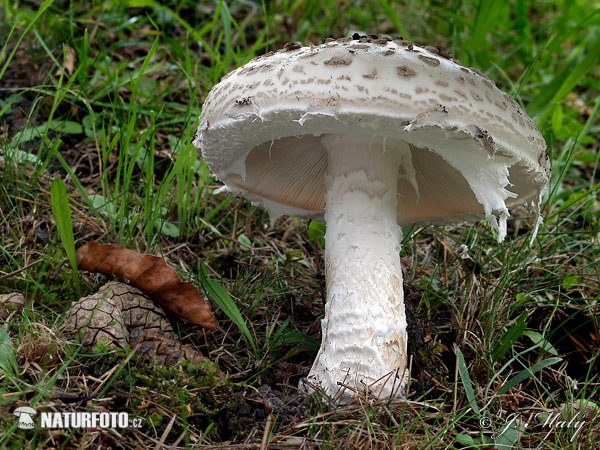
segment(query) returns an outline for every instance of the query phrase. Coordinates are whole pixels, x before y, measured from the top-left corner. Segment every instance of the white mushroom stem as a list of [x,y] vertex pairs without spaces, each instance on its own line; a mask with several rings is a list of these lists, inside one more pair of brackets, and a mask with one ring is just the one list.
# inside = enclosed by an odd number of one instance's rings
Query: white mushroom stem
[[[367,387],[378,397],[402,396],[406,378],[407,349],[406,320],[404,307],[400,253],[402,235],[397,220],[397,185],[400,162],[410,151],[406,143],[381,138],[323,135],[320,141],[328,153],[328,172],[326,180],[326,218],[327,225],[325,254],[326,266],[327,300],[322,327],[322,345],[307,379],[334,396],[340,388],[338,381],[362,389]],[[349,391],[340,401],[352,398]]]

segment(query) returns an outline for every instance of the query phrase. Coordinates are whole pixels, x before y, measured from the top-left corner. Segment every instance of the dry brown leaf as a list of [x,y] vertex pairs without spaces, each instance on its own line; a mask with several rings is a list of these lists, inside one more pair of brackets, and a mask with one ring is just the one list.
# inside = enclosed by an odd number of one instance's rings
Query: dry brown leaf
[[8,294],[4,294],[0,295],[0,319],[6,319],[12,312],[18,312],[22,310],[25,302],[25,299],[23,295],[19,293],[12,293]]
[[209,329],[217,329],[217,322],[211,312],[208,304],[191,283],[181,281],[174,269],[168,267],[163,259],[156,256],[139,253],[118,245],[102,245],[95,242],[89,242],[76,250],[78,269],[114,276],[123,282],[133,285],[152,298],[157,305],[181,318]]
[[140,345],[139,351],[150,359],[155,359],[159,364],[169,366],[181,360],[200,362],[205,358],[188,345],[182,345],[160,307],[156,305],[138,289],[129,285],[113,281],[102,286],[98,292],[74,302],[68,312],[64,327],[66,331],[79,332],[84,345],[89,347],[106,340],[109,345],[125,348],[126,343],[132,347]]
[[71,47],[66,46],[64,56],[65,56],[62,68],[58,69],[56,72],[56,76],[60,76],[63,68],[67,73],[68,75],[72,75],[74,71],[75,65],[75,52]]

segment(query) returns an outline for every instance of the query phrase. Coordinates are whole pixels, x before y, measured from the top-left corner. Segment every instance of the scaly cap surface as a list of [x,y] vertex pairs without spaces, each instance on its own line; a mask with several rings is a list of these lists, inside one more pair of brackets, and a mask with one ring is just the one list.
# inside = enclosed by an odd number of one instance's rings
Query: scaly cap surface
[[495,214],[501,218],[501,232],[510,206],[530,201],[539,203],[551,172],[545,142],[535,125],[514,99],[497,88],[493,82],[475,70],[464,67],[454,61],[440,48],[420,47],[399,39],[363,38],[330,40],[321,45],[302,47],[291,43],[277,52],[258,57],[230,73],[210,91],[203,106],[195,144],[210,167],[231,191],[245,196],[269,209],[272,215],[321,215],[324,209],[324,178],[328,157],[319,139],[322,134],[379,136],[409,143],[412,156],[403,162],[398,181],[398,223],[436,223],[485,217],[497,226]]

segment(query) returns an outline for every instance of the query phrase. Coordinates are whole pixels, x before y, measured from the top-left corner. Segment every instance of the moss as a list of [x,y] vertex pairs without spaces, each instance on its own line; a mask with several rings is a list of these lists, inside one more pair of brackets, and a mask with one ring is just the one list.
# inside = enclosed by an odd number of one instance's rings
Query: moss
[[433,376],[440,379],[444,379],[448,374],[444,365],[439,363],[443,350],[441,343],[436,342],[429,345],[425,345],[417,351],[417,359],[421,367]]
[[149,416],[145,418],[145,421],[152,425],[153,427],[160,428],[165,425],[164,420],[164,415],[157,411],[153,411]]
[[92,348],[92,353],[97,354],[104,354],[108,353],[112,350],[114,350],[114,346],[113,346],[109,343],[108,339],[102,339],[97,342]]
[[[248,428],[248,421],[252,421],[248,415],[249,408],[243,395],[236,392],[237,386],[221,373],[217,364],[208,360],[198,364],[188,361],[179,363],[171,367],[166,367],[154,365],[136,355],[131,360],[132,371],[124,370],[115,384],[124,390],[128,390],[132,396],[128,403],[128,407],[132,414],[139,415],[142,410],[146,420],[158,428],[165,425],[171,418],[164,416],[163,411],[175,411],[179,413],[180,418],[190,426],[203,431],[210,427],[210,435],[215,438],[223,439],[242,435]],[[178,432],[184,431],[180,421],[173,425]]]
[[157,392],[163,394],[160,398],[169,409],[180,410],[183,406],[188,413],[210,416],[218,414],[223,404],[222,398],[225,393],[229,393],[231,389],[229,380],[220,376],[218,365],[207,360],[199,364],[193,363],[188,361],[179,363],[171,367],[165,367],[150,364],[139,358],[135,363],[136,370],[130,372],[131,379],[127,380],[134,394],[142,398],[150,392]]

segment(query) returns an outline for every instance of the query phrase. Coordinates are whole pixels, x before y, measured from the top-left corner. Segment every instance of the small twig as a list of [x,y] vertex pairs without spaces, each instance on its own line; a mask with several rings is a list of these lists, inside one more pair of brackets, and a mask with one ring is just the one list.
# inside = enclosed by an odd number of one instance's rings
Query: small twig
[[54,281],[54,280],[59,274],[65,264],[69,262],[69,260],[68,259],[64,259],[58,264],[55,270],[48,278],[49,281]]
[[62,402],[67,404],[72,403],[77,403],[84,402],[95,399],[98,394],[91,395],[87,396],[80,396],[82,395],[62,391],[55,387],[51,392],[51,398],[61,400]]
[[381,406],[385,411],[390,419],[394,425],[394,426],[398,427],[399,425],[394,416],[388,407],[384,404],[381,405]]
[[187,431],[183,431],[181,434],[175,441],[171,446],[172,449],[176,449],[180,442],[185,438],[186,432]]
[[10,278],[13,276],[23,272],[32,267],[44,261],[44,259],[40,259],[40,260],[35,261],[13,272],[0,276],[0,280],[2,280]]
[[452,390],[443,385],[443,384],[436,379],[427,371],[423,369],[423,373],[425,373],[438,387],[440,389],[447,393],[451,393],[453,391]]
[[116,371],[122,368],[128,364],[131,359],[137,352],[141,346],[141,344],[137,344],[132,350],[129,354],[120,364],[113,367],[103,374],[101,378],[100,377],[101,382],[92,393],[94,395],[98,394],[114,373]]
[[267,447],[268,435],[269,437],[272,422],[273,416],[272,414],[269,414],[265,427],[262,440],[260,450],[265,450]]
[[172,418],[169,423],[166,427],[160,439],[157,443],[155,448],[158,450],[164,448],[164,443],[166,439],[172,428],[176,418],[176,415],[173,415]]

